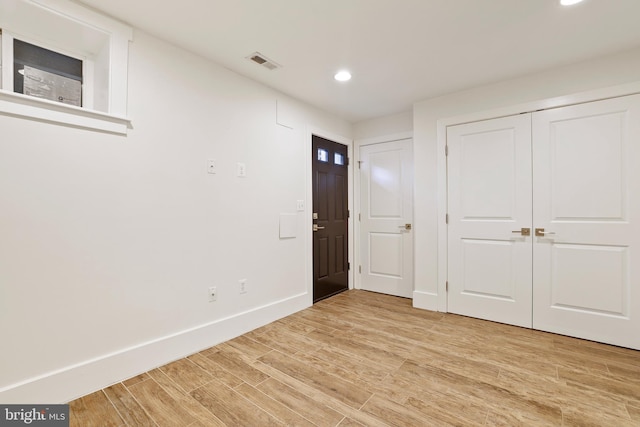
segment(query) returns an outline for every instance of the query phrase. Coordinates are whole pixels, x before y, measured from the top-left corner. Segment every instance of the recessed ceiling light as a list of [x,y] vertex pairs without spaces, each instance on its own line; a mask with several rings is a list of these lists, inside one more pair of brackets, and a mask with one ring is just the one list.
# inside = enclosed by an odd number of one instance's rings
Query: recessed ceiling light
[[340,71],[334,75],[335,80],[343,82],[350,80],[351,78],[352,77],[350,72],[346,71]]
[[560,0],[560,4],[564,6],[568,6],[576,4],[581,2],[584,0]]

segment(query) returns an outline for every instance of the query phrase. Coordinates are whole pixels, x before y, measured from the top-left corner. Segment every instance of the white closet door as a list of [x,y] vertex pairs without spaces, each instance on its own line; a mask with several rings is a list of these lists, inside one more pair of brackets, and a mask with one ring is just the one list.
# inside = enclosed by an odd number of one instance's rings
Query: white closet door
[[545,237],[534,237],[533,328],[634,348],[640,350],[640,95],[625,97],[544,111],[533,114],[534,227],[545,229]]
[[528,327],[532,326],[532,237],[520,234],[520,229],[530,228],[532,223],[531,116],[527,114],[449,127],[447,132],[448,156],[448,209],[449,217],[448,240],[448,311],[474,317]]
[[361,246],[361,289],[403,297],[411,298],[413,294],[413,233],[412,228],[413,196],[412,139],[402,140],[364,146],[360,147],[361,205],[361,220],[360,224]]

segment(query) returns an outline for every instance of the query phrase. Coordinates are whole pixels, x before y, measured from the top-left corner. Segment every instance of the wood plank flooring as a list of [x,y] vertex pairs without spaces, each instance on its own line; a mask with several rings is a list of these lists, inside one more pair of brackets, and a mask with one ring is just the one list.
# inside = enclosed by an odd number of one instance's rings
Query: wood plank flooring
[[224,343],[71,402],[71,426],[341,426],[617,426],[640,426],[640,352],[546,333],[453,315],[413,309],[410,300],[362,291],[348,291],[317,304],[310,308]]

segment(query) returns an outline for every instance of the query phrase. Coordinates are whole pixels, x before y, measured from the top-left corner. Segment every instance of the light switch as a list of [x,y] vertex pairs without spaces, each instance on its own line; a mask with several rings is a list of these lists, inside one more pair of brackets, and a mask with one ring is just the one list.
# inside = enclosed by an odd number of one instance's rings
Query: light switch
[[240,177],[246,177],[246,167],[245,163],[239,163],[241,162],[237,163],[237,176]]
[[297,200],[296,207],[297,211],[304,211],[304,200]]
[[207,162],[207,172],[210,174],[216,174],[217,170],[216,168],[216,164],[215,160],[211,159],[210,158]]

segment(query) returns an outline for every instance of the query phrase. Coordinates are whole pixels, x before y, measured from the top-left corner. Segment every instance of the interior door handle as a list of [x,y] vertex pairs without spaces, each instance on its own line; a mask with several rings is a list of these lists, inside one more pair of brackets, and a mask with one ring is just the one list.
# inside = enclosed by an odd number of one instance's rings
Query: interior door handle
[[313,231],[315,232],[319,230],[325,229],[325,227],[319,226],[317,224],[313,224]]
[[544,228],[536,228],[535,231],[535,236],[540,237],[544,237],[548,235],[553,235],[557,234],[555,232],[545,231]]
[[398,226],[400,228],[407,230],[411,230],[412,228],[412,224],[408,224],[410,223]]
[[519,230],[512,231],[512,233],[519,233],[523,236],[530,236],[531,232],[530,228],[522,228]]

